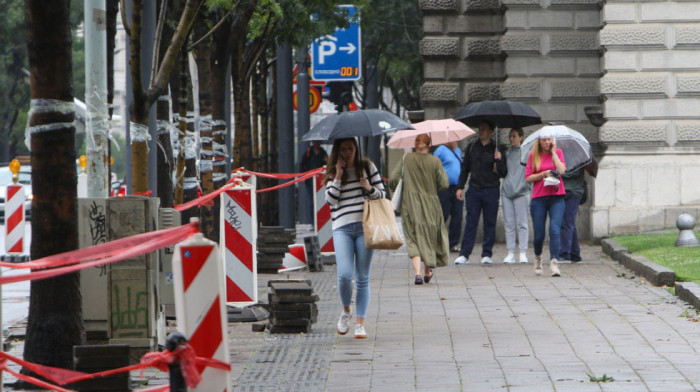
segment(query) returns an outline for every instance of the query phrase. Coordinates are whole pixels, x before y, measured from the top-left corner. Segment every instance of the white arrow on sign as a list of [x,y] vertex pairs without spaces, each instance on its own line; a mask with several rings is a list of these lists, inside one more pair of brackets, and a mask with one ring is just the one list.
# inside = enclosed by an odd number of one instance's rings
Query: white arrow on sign
[[347,46],[340,47],[339,50],[343,51],[347,51],[348,56],[349,55],[355,52],[356,48],[357,47],[350,42],[348,42]]

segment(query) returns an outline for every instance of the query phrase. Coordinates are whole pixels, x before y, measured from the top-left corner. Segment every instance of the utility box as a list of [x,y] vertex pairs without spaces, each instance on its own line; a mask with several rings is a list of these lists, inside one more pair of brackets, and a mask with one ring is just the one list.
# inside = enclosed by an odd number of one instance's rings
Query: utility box
[[[109,344],[127,344],[133,347],[144,347],[154,350],[165,335],[163,310],[159,302],[161,269],[159,265],[158,252],[154,252],[128,259],[98,268],[81,271],[81,289],[83,300],[83,315],[88,337],[109,339]],[[104,199],[96,198],[79,198],[79,228],[81,248],[159,229],[159,199],[139,196],[129,196]]]
[[[160,302],[163,308],[166,318],[170,318],[175,319],[175,308],[172,261],[172,258],[175,245],[171,245],[163,248],[159,251],[161,272],[159,281],[160,285]],[[160,208],[159,213],[159,229],[166,229],[176,227],[181,225],[181,213],[172,208]]]

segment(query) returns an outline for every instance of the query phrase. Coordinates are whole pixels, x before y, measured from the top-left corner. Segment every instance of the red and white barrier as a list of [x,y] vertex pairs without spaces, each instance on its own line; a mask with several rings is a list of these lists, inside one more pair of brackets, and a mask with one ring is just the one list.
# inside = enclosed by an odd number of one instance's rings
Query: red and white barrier
[[[176,317],[178,330],[184,334],[198,357],[209,358],[229,363],[228,333],[227,326],[228,321],[225,303],[225,294],[224,275],[218,247],[215,242],[205,239],[201,233],[197,233],[191,238],[176,245],[173,257],[174,288]],[[198,365],[202,380],[195,389],[190,387],[189,391],[232,391],[232,385],[229,371]]]
[[25,212],[24,208],[25,196],[24,187],[20,184],[11,184],[6,187],[5,220],[6,233],[5,242],[5,250],[7,254],[16,253],[22,253],[24,245],[23,240],[25,232]]
[[325,172],[321,172],[313,177],[313,184],[315,192],[314,203],[314,228],[315,232],[318,237],[319,245],[321,253],[335,253],[332,234],[332,224],[330,206],[325,199],[325,187],[323,183]]
[[290,251],[284,255],[283,262],[283,267],[278,270],[278,272],[285,272],[297,270],[307,267],[307,262],[305,248],[304,244],[293,244],[288,246]]
[[257,221],[255,187],[246,183],[240,183],[236,180],[236,185],[230,189],[225,191],[221,195],[221,243],[223,247],[226,275],[226,302],[231,305],[240,307],[257,303],[258,296],[257,289],[257,259],[256,255],[257,227]]

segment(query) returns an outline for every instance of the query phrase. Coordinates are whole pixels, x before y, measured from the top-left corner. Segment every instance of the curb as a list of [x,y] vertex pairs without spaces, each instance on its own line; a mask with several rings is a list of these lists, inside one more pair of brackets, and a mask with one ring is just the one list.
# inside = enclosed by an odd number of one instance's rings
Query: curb
[[700,309],[700,286],[693,282],[677,282],[675,286],[675,294],[681,299],[687,302],[693,306],[697,309]]
[[[601,241],[602,251],[613,259],[634,272],[656,286],[662,286],[673,287],[676,283],[676,276],[674,271],[666,267],[655,263],[647,259],[643,256],[635,254],[630,254],[627,249],[623,247],[615,241],[611,239],[605,239]],[[700,290],[697,291],[700,295]]]

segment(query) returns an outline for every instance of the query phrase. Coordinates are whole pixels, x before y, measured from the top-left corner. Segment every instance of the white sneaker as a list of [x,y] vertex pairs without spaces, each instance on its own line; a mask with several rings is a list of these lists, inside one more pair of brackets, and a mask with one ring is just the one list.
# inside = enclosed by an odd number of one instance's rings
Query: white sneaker
[[519,256],[519,263],[528,263],[528,261],[527,256],[525,252],[521,252]]
[[464,256],[459,256],[454,262],[454,264],[459,265],[465,264],[469,264],[468,258],[467,258]]
[[506,264],[511,264],[515,262],[514,255],[512,252],[508,252],[507,256],[504,258],[503,263]]
[[358,323],[355,327],[354,336],[356,339],[362,339],[367,338],[367,334],[363,325],[359,324]]
[[560,271],[558,267],[558,262],[556,258],[552,258],[554,259],[551,259],[550,264],[551,276],[553,277],[557,277],[561,276]]
[[337,323],[337,332],[341,335],[345,335],[349,330],[349,324],[352,317],[352,312],[346,312],[343,310]]
[[535,258],[534,270],[536,275],[541,275],[542,273],[542,262],[541,257],[540,255],[536,255]]
[[486,256],[481,259],[481,264],[492,264],[492,259],[490,257]]

